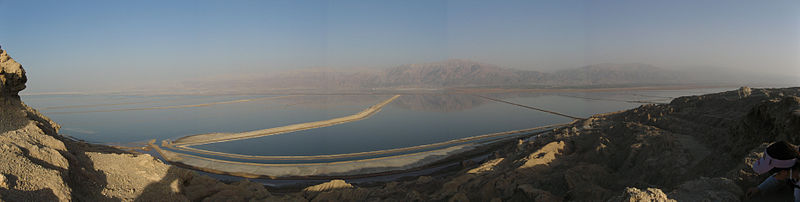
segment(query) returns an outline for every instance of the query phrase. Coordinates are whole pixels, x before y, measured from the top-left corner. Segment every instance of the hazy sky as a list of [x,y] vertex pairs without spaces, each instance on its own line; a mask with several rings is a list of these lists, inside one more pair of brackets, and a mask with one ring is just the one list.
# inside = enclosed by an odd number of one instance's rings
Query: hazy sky
[[278,69],[317,67],[335,67],[383,68],[401,64],[430,62],[454,58],[468,59],[517,69],[549,70],[580,67],[589,64],[609,62],[618,63],[637,62],[672,68],[703,66],[800,76],[800,1],[562,1],[436,1],[432,0],[354,1],[14,1],[0,0],[0,45],[25,66],[30,78],[29,91],[102,89],[226,74],[256,74]]

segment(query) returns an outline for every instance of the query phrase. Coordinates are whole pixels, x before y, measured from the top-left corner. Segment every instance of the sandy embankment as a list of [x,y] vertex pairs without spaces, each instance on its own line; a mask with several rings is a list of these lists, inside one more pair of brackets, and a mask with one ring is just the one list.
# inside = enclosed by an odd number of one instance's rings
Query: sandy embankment
[[[341,178],[382,175],[424,168],[434,164],[441,164],[455,156],[463,156],[467,153],[484,153],[488,150],[483,146],[495,143],[532,135],[569,125],[573,123],[557,124],[526,129],[494,133],[431,144],[404,148],[347,154],[311,156],[251,156],[247,159],[275,158],[279,160],[308,160],[332,158],[341,156],[350,157],[368,156],[374,153],[383,153],[419,150],[421,148],[430,148],[434,146],[453,145],[448,147],[403,154],[372,158],[319,163],[258,163],[233,161],[210,158],[184,153],[165,150],[155,144],[155,139],[149,143],[164,159],[177,165],[208,172],[253,178],[291,179],[318,178],[323,179],[332,178]],[[164,140],[162,146],[174,149]],[[490,138],[512,134],[512,136],[495,139]],[[218,156],[230,157],[225,153],[217,152]],[[484,142],[476,142],[476,141],[491,139]]]
[[279,178],[311,176],[338,176],[359,175],[409,169],[422,166],[426,164],[435,162],[453,154],[460,153],[474,148],[476,144],[469,144],[461,145],[435,150],[417,153],[392,156],[368,159],[322,163],[288,164],[271,164],[240,162],[215,159],[168,151],[162,149],[154,144],[150,144],[154,149],[167,160],[178,165],[208,172],[215,173],[254,178]]
[[163,146],[171,150],[190,152],[207,155],[224,157],[237,159],[256,160],[311,160],[334,159],[360,157],[365,157],[386,154],[399,153],[413,151],[418,151],[469,142],[483,140],[491,138],[509,135],[527,133],[555,128],[569,125],[571,123],[563,123],[518,130],[499,132],[475,136],[435,143],[408,147],[382,150],[363,152],[341,154],[321,155],[299,156],[274,156],[252,155],[246,155],[212,151],[199,149],[186,146],[175,146],[167,142],[161,146]]

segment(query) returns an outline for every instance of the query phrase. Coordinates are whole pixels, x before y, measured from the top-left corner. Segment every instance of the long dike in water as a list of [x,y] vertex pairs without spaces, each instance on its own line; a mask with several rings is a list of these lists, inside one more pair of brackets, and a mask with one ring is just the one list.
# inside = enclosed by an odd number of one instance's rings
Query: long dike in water
[[379,111],[383,107],[399,97],[401,95],[394,95],[394,96],[384,101],[355,114],[327,120],[303,123],[296,124],[240,133],[216,133],[193,135],[180,138],[171,143],[172,144],[178,147],[183,147],[195,145],[199,145],[222,142],[247,139],[297,131],[310,129],[330,126],[355,121],[360,120],[368,117]]

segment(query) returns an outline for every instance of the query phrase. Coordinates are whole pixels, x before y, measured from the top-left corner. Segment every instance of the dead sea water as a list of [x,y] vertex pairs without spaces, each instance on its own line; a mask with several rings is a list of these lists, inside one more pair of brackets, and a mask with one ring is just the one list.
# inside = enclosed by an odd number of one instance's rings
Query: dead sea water
[[[144,142],[151,139],[174,139],[188,135],[221,132],[242,132],[335,118],[354,114],[393,95],[360,95],[220,95],[216,96],[182,95],[137,96],[115,95],[34,95],[21,97],[27,104],[38,109],[62,126],[61,133],[90,142],[122,144],[134,142]],[[199,149],[238,154],[259,155],[315,155],[360,152],[398,148],[427,144],[491,133],[522,129],[567,122],[572,120],[561,116],[490,100],[467,94],[411,94],[402,96],[368,118],[342,124],[251,139],[193,146]],[[516,94],[484,95],[502,100],[557,112],[576,117],[587,117],[593,114],[617,111],[632,108],[648,103],[664,103],[676,97],[722,91],[727,89],[692,89],[688,90],[665,90],[576,93],[520,93]]]

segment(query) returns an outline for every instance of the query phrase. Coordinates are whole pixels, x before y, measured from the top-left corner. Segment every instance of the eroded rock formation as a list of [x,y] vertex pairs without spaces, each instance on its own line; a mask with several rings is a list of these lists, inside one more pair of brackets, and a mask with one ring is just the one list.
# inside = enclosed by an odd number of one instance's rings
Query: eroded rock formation
[[6,51],[0,49],[0,96],[16,96],[19,91],[25,89],[25,84],[28,78],[25,76],[25,72],[21,65],[9,56]]

